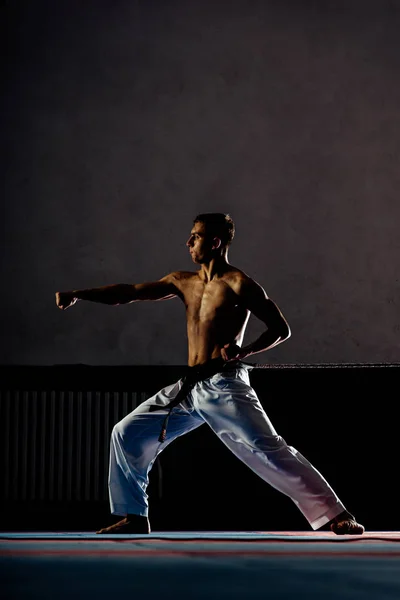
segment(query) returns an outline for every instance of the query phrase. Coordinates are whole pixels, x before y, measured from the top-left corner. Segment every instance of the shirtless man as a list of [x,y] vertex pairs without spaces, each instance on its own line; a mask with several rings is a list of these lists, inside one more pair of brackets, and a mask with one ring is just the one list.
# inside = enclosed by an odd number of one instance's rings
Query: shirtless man
[[[201,267],[195,272],[172,272],[156,282],[137,284],[119,284],[98,288],[55,293],[57,306],[64,311],[81,299],[116,306],[139,301],[179,298],[185,303],[187,317],[188,361],[187,375],[176,383],[165,388],[143,403],[113,427],[110,447],[109,486],[111,513],[125,517],[120,521],[96,533],[103,534],[149,533],[147,493],[148,475],[158,454],[177,437],[207,423],[232,452],[268,483],[291,498],[314,530],[328,524],[336,534],[362,534],[365,530],[346,509],[322,475],[294,448],[290,446],[278,435],[263,409],[249,381],[249,365],[241,361],[250,355],[268,350],[287,340],[291,335],[289,325],[277,306],[267,295],[261,286],[240,270],[228,263],[228,248],[233,239],[235,230],[231,217],[220,212],[196,216],[187,244],[193,261]],[[260,337],[245,347],[241,347],[250,312],[267,326]]]

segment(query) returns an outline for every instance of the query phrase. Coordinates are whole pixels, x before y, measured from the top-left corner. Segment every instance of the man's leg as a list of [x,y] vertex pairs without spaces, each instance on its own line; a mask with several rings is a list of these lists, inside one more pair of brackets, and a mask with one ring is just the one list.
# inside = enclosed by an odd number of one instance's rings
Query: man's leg
[[299,451],[288,445],[282,437],[278,435],[260,403],[255,392],[250,385],[247,369],[240,369],[235,372],[223,373],[211,378],[202,384],[197,384],[192,393],[194,406],[198,412],[231,451],[256,473],[275,488],[290,497],[303,514],[315,531],[331,521],[338,524],[348,522],[341,527],[331,528],[336,533],[363,533],[363,527],[357,524],[324,478]]
[[111,514],[126,516],[125,519],[105,529],[102,529],[96,533],[146,533],[150,530],[148,522],[148,497],[146,491],[149,481],[148,476],[158,454],[170,443],[178,437],[196,428],[205,422],[196,413],[188,402],[184,402],[173,409],[169,420],[166,441],[162,443],[158,441],[163,421],[167,413],[165,409],[154,411],[153,408],[166,406],[177,394],[181,386],[181,380],[175,384],[165,388],[143,403],[114,426],[111,437],[110,448],[109,479],[109,493]]

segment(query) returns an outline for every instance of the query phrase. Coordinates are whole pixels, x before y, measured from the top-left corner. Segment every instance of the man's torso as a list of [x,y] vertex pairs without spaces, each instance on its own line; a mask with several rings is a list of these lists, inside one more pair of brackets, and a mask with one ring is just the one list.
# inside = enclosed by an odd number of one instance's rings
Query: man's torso
[[241,344],[250,313],[243,305],[238,295],[241,283],[246,276],[240,271],[230,266],[226,273],[208,282],[203,281],[199,272],[177,272],[174,283],[186,308],[188,344],[188,365],[193,366],[221,356],[221,349],[225,344],[232,343]]

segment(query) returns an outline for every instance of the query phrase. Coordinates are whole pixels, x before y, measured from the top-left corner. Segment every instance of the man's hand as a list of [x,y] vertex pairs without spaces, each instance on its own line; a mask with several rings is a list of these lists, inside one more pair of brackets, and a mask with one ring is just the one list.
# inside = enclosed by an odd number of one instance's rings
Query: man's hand
[[227,362],[235,360],[240,360],[246,356],[241,347],[234,343],[227,343],[221,350],[221,355],[223,359]]
[[56,292],[55,296],[56,300],[56,304],[61,310],[65,310],[70,307],[74,305],[77,301],[79,299],[74,296],[73,292]]

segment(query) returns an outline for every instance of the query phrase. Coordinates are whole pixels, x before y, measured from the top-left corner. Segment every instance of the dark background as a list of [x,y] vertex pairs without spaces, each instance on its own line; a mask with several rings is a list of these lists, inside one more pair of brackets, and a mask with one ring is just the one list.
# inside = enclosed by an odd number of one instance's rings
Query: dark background
[[[2,2],[3,88],[1,112],[4,193],[0,364],[10,364],[177,365],[186,363],[185,315],[179,300],[114,308],[85,302],[64,313],[55,309],[54,291],[158,279],[170,271],[194,267],[184,247],[195,215],[205,211],[228,211],[237,223],[237,234],[229,260],[259,281],[284,312],[292,328],[292,340],[261,358],[272,363],[392,362],[399,361],[399,181],[400,31],[399,2],[383,0],[369,1],[240,0],[224,1],[68,1],[23,0]],[[246,342],[260,331],[257,323],[251,321]]]

